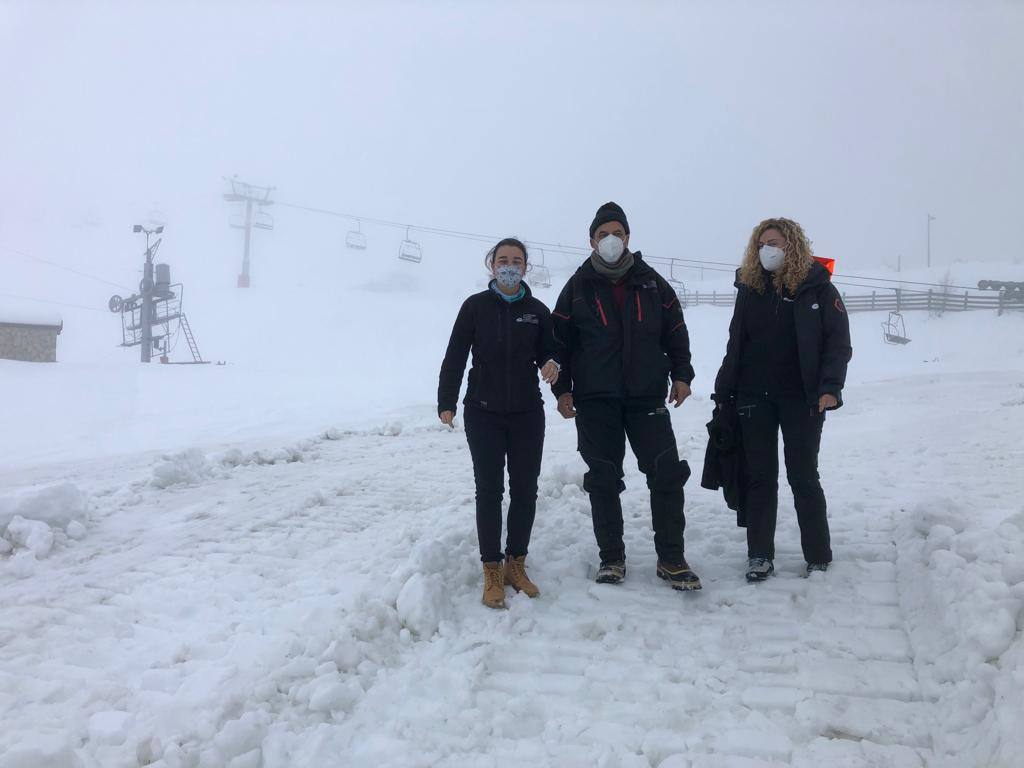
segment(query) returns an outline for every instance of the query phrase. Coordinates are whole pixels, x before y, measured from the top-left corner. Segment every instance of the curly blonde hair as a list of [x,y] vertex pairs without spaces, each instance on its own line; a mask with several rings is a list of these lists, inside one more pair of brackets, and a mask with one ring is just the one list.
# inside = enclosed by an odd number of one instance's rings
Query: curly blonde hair
[[762,294],[765,289],[764,271],[759,261],[759,241],[764,232],[770,229],[777,229],[786,241],[783,249],[785,254],[783,265],[780,269],[772,274],[772,282],[777,291],[793,295],[806,278],[814,262],[811,243],[801,226],[795,221],[782,217],[767,219],[759,223],[752,231],[740,269],[739,278],[740,282]]

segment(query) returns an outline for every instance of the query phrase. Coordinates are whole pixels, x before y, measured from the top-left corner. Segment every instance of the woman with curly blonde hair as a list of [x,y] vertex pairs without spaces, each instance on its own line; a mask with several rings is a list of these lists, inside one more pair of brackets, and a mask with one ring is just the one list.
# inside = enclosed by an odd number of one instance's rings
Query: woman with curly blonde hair
[[719,407],[734,407],[738,410],[746,473],[745,503],[748,555],[746,577],[749,582],[765,581],[774,571],[774,542],[778,501],[778,431],[782,429],[787,477],[793,492],[807,574],[827,570],[832,558],[826,503],[818,475],[818,455],[825,412],[841,407],[847,365],[852,355],[848,318],[839,293],[830,281],[830,274],[812,255],[811,244],[800,225],[785,217],[764,220],[753,229],[736,281],[737,294],[726,353],[714,386]]

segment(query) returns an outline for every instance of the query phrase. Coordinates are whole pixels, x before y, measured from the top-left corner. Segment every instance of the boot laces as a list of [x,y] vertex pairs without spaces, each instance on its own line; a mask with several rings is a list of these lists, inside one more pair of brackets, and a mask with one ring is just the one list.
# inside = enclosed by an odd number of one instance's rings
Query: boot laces
[[485,586],[489,588],[493,586],[502,586],[502,575],[500,569],[495,568],[493,569],[485,569]]

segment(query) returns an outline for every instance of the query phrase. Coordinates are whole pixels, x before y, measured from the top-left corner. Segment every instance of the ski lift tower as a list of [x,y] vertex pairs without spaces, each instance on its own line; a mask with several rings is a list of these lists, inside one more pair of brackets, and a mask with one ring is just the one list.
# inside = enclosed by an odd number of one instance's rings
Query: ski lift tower
[[163,233],[164,225],[159,225],[152,229],[137,224],[133,226],[133,233],[145,233],[147,242],[143,277],[137,293],[125,298],[114,294],[107,304],[111,312],[122,315],[122,347],[140,346],[141,363],[150,363],[154,351],[161,352],[160,361],[167,364],[171,349],[172,327],[179,328],[184,334],[195,363],[204,363],[187,318],[182,309],[182,285],[178,283],[171,284],[170,267],[167,263],[154,264],[154,257],[163,239],[150,243],[150,236]]
[[232,223],[231,227],[243,229],[245,233],[242,270],[238,277],[238,288],[246,288],[250,287],[250,251],[252,228],[272,230],[274,226],[273,219],[263,209],[275,203],[269,197],[276,187],[261,187],[241,181],[235,176],[224,179],[231,184],[231,191],[223,196],[227,202],[245,202],[244,223]]

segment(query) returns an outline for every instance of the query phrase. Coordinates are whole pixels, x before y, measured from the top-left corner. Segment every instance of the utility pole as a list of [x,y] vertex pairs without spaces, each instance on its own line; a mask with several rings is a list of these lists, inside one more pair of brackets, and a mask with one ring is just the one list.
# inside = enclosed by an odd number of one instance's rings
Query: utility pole
[[927,213],[927,257],[926,264],[929,269],[931,265],[930,246],[930,231],[931,223],[936,218],[929,213]]
[[141,327],[141,362],[146,363],[150,362],[153,345],[152,329],[153,313],[153,298],[155,285],[153,271],[153,259],[161,242],[162,238],[150,245],[150,237],[154,234],[161,234],[164,228],[162,224],[151,230],[145,228],[141,225],[133,225],[133,233],[145,233],[146,239],[146,260],[144,266],[144,274],[140,287],[142,305],[140,321]]
[[276,187],[261,187],[241,181],[235,176],[224,179],[231,184],[231,192],[224,194],[224,199],[229,202],[245,202],[245,213],[244,224],[232,224],[231,227],[245,229],[242,268],[237,284],[239,288],[248,288],[250,284],[250,256],[252,228],[270,230],[274,228],[273,219],[262,209],[274,204],[269,195]]

